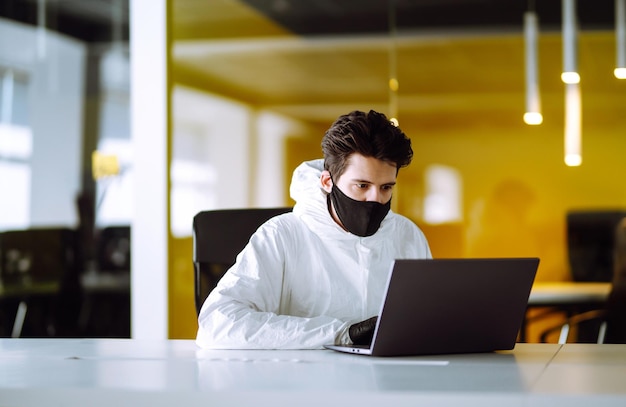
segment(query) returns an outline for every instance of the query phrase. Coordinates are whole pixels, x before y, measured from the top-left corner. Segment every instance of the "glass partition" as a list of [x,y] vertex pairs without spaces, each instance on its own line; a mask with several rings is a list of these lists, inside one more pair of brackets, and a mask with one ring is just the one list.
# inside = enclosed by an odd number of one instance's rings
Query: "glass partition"
[[[353,110],[377,110],[397,119],[400,127],[412,138],[415,155],[411,166],[401,171],[392,209],[414,220],[427,234],[435,257],[540,256],[538,280],[559,281],[572,279],[567,258],[566,213],[575,208],[624,208],[626,193],[614,181],[626,168],[620,152],[626,148],[624,111],[626,84],[612,76],[615,58],[612,5],[579,3],[579,65],[582,81],[583,165],[574,169],[563,163],[564,107],[565,89],[561,80],[561,21],[559,4],[535,3],[539,18],[538,69],[544,124],[532,127],[522,121],[525,107],[525,74],[523,16],[527,6],[489,2],[309,1],[204,1],[174,0],[172,57],[173,101],[173,169],[185,165],[197,169],[173,180],[173,202],[184,201],[186,206],[172,205],[172,218],[189,218],[200,209],[293,204],[288,194],[291,172],[301,161],[321,157],[320,139],[335,117]],[[189,236],[189,225],[178,230],[179,237]]]
[[[129,336],[128,319],[122,316],[129,311],[122,307],[120,323],[112,322],[116,311],[102,306],[100,302],[86,303],[92,288],[98,290],[102,286],[84,278],[101,269],[104,246],[109,256],[124,256],[123,242],[114,247],[102,241],[101,232],[106,227],[128,227],[131,221],[129,188],[132,160],[130,143],[128,21],[128,0],[95,1],[9,0],[0,5],[0,257],[0,267],[0,335],[31,336],[95,335],[110,336]],[[8,283],[10,270],[18,270],[27,286],[17,288]],[[91,162],[98,156],[117,161],[119,165],[96,169]],[[121,292],[121,303],[130,296],[127,282]],[[65,272],[55,278],[45,273],[59,268]],[[93,323],[94,318],[101,318],[97,330]],[[33,253],[29,245],[38,248]],[[42,277],[45,285],[38,285]]]

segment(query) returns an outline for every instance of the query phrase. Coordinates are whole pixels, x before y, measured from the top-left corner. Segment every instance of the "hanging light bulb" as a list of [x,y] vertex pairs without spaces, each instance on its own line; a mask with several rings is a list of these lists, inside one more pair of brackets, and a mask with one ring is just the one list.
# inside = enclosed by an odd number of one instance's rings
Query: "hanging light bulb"
[[524,14],[525,61],[526,63],[525,69],[526,87],[526,110],[524,116],[524,123],[531,125],[537,125],[542,123],[543,119],[541,111],[541,105],[538,82],[538,58],[537,54],[538,32],[538,20],[535,11],[529,11]]
[[577,39],[576,6],[575,0],[562,0],[562,20],[563,64],[563,71],[561,75],[562,81],[567,84],[578,83],[580,82],[580,77],[577,71]]
[[46,23],[46,0],[37,0],[37,32],[36,36],[37,40],[37,57],[42,61],[46,56]]
[[565,105],[565,135],[564,146],[565,152],[564,161],[567,166],[579,166],[582,162],[581,146],[582,108],[580,88],[579,84],[566,84]]
[[390,43],[388,55],[388,71],[389,78],[388,83],[389,105],[389,119],[395,126],[399,126],[398,115],[398,96],[399,82],[397,76],[397,46],[396,42],[397,36],[397,30],[395,14],[396,14],[395,5],[392,0],[389,4],[389,8],[388,13],[389,17]]
[[396,126],[400,125],[397,118],[398,109],[397,104],[397,92],[399,87],[399,83],[397,78],[393,77],[389,79],[389,101],[390,121]]
[[616,67],[614,70],[615,77],[619,79],[626,79],[626,0],[615,0],[615,13],[616,47]]

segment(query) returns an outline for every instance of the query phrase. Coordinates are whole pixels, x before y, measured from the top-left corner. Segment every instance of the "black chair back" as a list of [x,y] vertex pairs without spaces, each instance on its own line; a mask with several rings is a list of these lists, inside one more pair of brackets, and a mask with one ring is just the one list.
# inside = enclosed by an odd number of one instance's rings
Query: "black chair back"
[[245,247],[251,236],[259,226],[272,217],[291,211],[291,207],[270,208],[232,209],[204,211],[197,214],[193,220],[193,253],[194,275],[195,304],[198,315],[206,298],[226,271],[233,265],[239,252]]
[[579,210],[567,212],[567,238],[568,256],[573,281],[599,281],[610,282],[613,277],[613,252],[616,227],[622,218],[626,216],[626,210]]
[[97,269],[102,272],[129,272],[131,265],[131,227],[127,225],[120,225],[118,226],[111,226],[105,227],[98,232],[96,249]]
[[615,241],[614,264],[614,272],[611,291],[606,305],[607,313],[606,317],[607,329],[605,343],[626,343],[626,218],[623,218],[616,229]]

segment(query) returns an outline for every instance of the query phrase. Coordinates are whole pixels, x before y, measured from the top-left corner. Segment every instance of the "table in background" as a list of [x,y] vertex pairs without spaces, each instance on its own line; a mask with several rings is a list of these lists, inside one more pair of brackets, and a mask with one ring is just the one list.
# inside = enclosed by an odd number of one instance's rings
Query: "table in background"
[[529,306],[557,306],[561,307],[583,305],[602,306],[608,297],[611,287],[611,283],[605,282],[537,282],[533,285],[529,299]]
[[[50,298],[58,295],[60,288],[60,283],[55,281],[53,282],[42,282],[18,284],[10,284],[6,285],[0,282],[0,307],[4,308],[6,302],[13,301],[17,303],[16,311],[11,323],[11,337],[20,337],[25,319],[28,307],[28,302],[33,299],[42,298]],[[10,311],[3,309],[5,321],[9,321],[9,315]]]
[[326,350],[291,351],[199,350],[191,340],[147,341],[116,339],[0,339],[0,405],[7,407],[17,406],[24,407],[54,404],[68,406],[119,406],[132,405],[169,406],[315,406],[331,405],[384,406],[445,405],[481,406],[547,406],[565,403],[569,406],[626,405],[626,391],[622,378],[626,376],[626,345],[590,345],[518,344],[513,351],[495,353],[383,358],[338,353]]
[[[79,306],[77,333],[71,335],[93,336],[130,337],[130,272],[114,272],[90,271],[82,274],[80,280],[82,300]],[[12,327],[10,335],[15,338],[20,337],[26,317],[29,302],[36,299],[45,298],[52,300],[61,294],[61,283],[57,281],[31,283],[27,281],[22,283],[4,284],[0,283],[0,307],[4,307],[8,301],[16,303],[14,315],[10,321],[11,310],[3,308],[5,321]],[[103,317],[102,313],[98,314],[98,308],[107,307],[108,313]],[[92,326],[98,327],[95,331]],[[45,332],[43,326],[41,332]],[[43,308],[50,308],[49,305]]]
[[[528,309],[539,308],[550,308],[554,311],[563,313],[566,317],[590,309],[599,309],[603,308],[609,295],[611,288],[611,283],[605,282],[577,282],[566,281],[562,282],[537,282],[533,285],[528,302]],[[520,336],[522,342],[526,341],[526,332],[529,321],[528,318],[523,325]]]
[[129,271],[98,271],[92,270],[81,274],[81,284],[83,295],[83,300],[77,322],[79,332],[81,336],[94,337],[107,337],[130,338],[130,281],[131,277]]

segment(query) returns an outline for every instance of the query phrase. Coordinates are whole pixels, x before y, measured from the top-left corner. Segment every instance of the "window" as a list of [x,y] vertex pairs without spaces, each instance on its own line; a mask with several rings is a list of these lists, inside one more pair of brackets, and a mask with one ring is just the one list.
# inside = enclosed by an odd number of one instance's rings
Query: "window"
[[462,220],[462,181],[459,172],[453,168],[441,165],[430,165],[425,172],[425,182],[426,188],[424,206],[424,221],[430,224],[437,224],[453,222],[457,222]]
[[31,174],[30,161],[32,155],[33,145],[32,131],[29,126],[27,93],[28,87],[28,77],[11,69],[0,67],[0,196],[4,197],[0,201],[0,230],[27,228],[30,223]]

